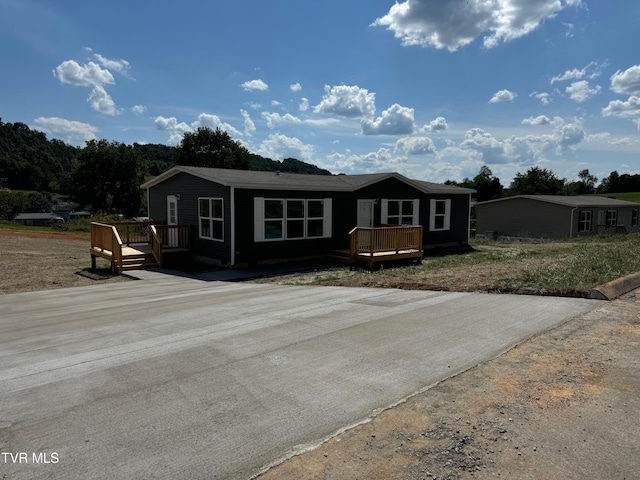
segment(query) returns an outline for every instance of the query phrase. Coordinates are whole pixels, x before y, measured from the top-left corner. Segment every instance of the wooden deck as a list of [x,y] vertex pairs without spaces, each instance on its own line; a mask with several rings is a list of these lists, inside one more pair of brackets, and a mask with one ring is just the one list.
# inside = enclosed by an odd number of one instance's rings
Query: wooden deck
[[165,254],[189,252],[189,227],[185,225],[179,225],[171,226],[154,224],[150,222],[119,222],[111,224],[106,224],[91,222],[91,241],[90,252],[93,270],[96,268],[96,259],[100,257],[110,262],[112,271],[120,273],[127,270],[157,268],[161,268],[165,262]]
[[370,270],[374,265],[387,261],[411,259],[421,260],[423,256],[422,239],[422,226],[403,226],[391,226],[368,228],[356,227],[350,233],[350,242],[349,259],[351,263],[365,263]]

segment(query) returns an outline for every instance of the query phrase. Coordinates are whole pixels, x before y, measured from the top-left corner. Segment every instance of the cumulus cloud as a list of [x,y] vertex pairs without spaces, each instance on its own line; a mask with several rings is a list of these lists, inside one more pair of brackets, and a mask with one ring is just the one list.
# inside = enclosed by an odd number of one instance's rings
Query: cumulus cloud
[[414,109],[394,104],[388,109],[383,111],[380,117],[373,119],[363,119],[361,122],[363,135],[404,135],[413,133],[414,119]]
[[201,113],[194,122],[191,123],[191,128],[195,130],[200,127],[207,127],[214,130],[218,128],[228,133],[232,136],[242,136],[242,132],[237,129],[231,125],[223,121],[216,115],[209,114],[205,113]]
[[397,140],[395,147],[395,152],[410,155],[434,154],[436,150],[436,147],[431,139],[427,137],[404,137]]
[[258,152],[262,157],[278,160],[282,160],[286,158],[296,158],[305,161],[311,161],[313,156],[314,150],[313,145],[305,144],[297,138],[279,134],[271,134],[267,140],[263,141],[259,147]]
[[115,103],[106,91],[102,85],[95,85],[87,100],[93,110],[108,115],[117,115],[121,113],[121,111],[117,109]]
[[640,96],[640,65],[635,65],[624,71],[619,70],[610,78],[611,84],[611,90],[616,93]]
[[126,74],[130,67],[129,62],[123,59],[116,60],[108,59],[103,56],[99,54],[94,54],[94,58],[104,67],[122,74]]
[[136,105],[131,109],[133,113],[140,115],[146,112],[146,106],[142,105]]
[[70,84],[78,86],[83,86],[87,87],[115,83],[114,78],[110,71],[106,69],[102,69],[98,64],[91,62],[85,65],[81,65],[73,60],[68,60],[63,62],[54,69],[53,74],[62,83]]
[[414,45],[454,51],[472,42],[482,36],[484,46],[490,48],[523,36],[534,30],[544,21],[553,17],[568,6],[581,4],[581,0],[539,0],[527,2],[515,0],[407,0],[403,2],[396,2],[384,16],[377,19],[372,25],[386,27],[406,46]]
[[268,128],[273,129],[279,124],[286,123],[301,123],[302,121],[298,118],[288,113],[284,115],[277,113],[262,112],[262,117],[266,120]]
[[309,103],[308,99],[303,97],[301,100],[299,107],[299,110],[305,112],[303,111],[307,111],[309,107]]
[[527,125],[538,126],[547,125],[551,123],[551,121],[548,117],[544,115],[539,115],[541,116],[533,117],[534,116],[522,120],[522,124]]
[[432,132],[443,131],[447,129],[448,125],[444,117],[438,117],[433,120],[427,125],[423,125],[422,131],[428,132]]
[[375,110],[375,94],[357,86],[346,86],[344,85],[331,87],[325,84],[325,94],[321,102],[313,108],[315,113],[329,113],[351,118],[369,117],[373,117]]
[[[640,119],[640,97],[633,95],[626,101],[616,100],[609,102],[608,106],[602,109],[602,114],[605,116],[614,116],[631,119]],[[638,123],[639,129],[640,127],[640,123]]]
[[290,84],[290,90],[294,92],[298,92],[302,90],[302,87],[300,83]]
[[62,140],[67,143],[74,145],[81,145],[87,141],[96,139],[96,134],[99,128],[86,123],[55,117],[39,117],[34,120],[37,126],[35,128]]
[[250,114],[245,110],[241,108],[240,112],[244,119],[244,129],[245,135],[250,136],[251,136],[256,132],[256,128],[255,124],[251,118]]
[[571,99],[578,103],[582,103],[592,97],[596,95],[600,92],[601,88],[598,84],[592,88],[590,87],[589,82],[585,80],[581,80],[573,83],[564,90],[568,93]]
[[551,101],[551,96],[549,93],[545,92],[536,92],[534,91],[528,96],[536,98],[544,105],[549,105]]
[[268,86],[265,82],[260,79],[256,79],[250,81],[244,82],[241,86],[244,90],[248,91],[252,91],[256,90],[260,91],[264,91],[268,90]]
[[516,96],[516,94],[506,89],[504,89],[495,93],[493,97],[490,99],[489,103],[494,103],[509,102],[514,100]]

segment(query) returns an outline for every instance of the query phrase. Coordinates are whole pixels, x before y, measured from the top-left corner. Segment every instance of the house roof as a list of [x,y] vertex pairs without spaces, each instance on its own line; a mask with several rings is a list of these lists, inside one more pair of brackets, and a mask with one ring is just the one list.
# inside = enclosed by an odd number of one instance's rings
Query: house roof
[[476,206],[490,204],[500,202],[507,202],[516,199],[526,199],[566,206],[571,208],[600,207],[604,208],[609,207],[639,207],[640,203],[626,201],[604,197],[596,196],[572,196],[550,195],[518,195],[511,197],[506,197],[477,203]]
[[23,213],[17,214],[14,218],[14,220],[49,220],[55,218],[61,218],[60,216],[54,213]]
[[298,190],[307,191],[311,190],[334,191],[354,191],[390,178],[395,178],[425,193],[472,193],[473,190],[464,188],[410,179],[396,172],[354,175],[318,175],[225,169],[185,166],[176,166],[142,185],[142,188],[150,188],[180,173],[185,173],[226,186],[249,189]]

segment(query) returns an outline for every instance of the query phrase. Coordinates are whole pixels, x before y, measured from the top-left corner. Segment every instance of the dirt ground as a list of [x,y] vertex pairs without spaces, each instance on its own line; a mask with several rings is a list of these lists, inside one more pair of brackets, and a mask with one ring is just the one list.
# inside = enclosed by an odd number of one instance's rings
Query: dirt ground
[[[640,479],[640,296],[639,289],[611,302],[599,302],[594,310],[525,342],[500,357],[444,381],[375,416],[367,422],[339,434],[307,453],[293,457],[268,470],[259,479],[477,479],[497,478],[524,479]],[[0,293],[7,293],[127,280],[119,277],[98,281],[79,276],[75,273],[90,266],[87,236],[36,232],[13,232],[0,229]],[[464,278],[489,276],[492,272],[478,271]]]

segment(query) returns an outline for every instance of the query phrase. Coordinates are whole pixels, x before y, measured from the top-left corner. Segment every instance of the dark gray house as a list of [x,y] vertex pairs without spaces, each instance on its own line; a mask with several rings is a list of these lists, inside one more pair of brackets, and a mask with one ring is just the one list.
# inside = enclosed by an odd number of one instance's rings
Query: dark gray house
[[491,235],[540,238],[567,238],[603,232],[639,232],[638,217],[640,203],[630,202],[595,196],[518,195],[475,204],[477,234]]
[[422,181],[412,180],[397,173],[329,176],[176,166],[141,186],[147,190],[149,219],[170,225],[186,224],[191,226],[191,251],[200,260],[208,259],[220,264],[230,266],[278,261],[286,259],[324,256],[332,250],[349,248],[349,232],[355,227],[375,227],[383,225],[423,225],[423,247],[464,244],[469,239],[470,199],[472,190]]

